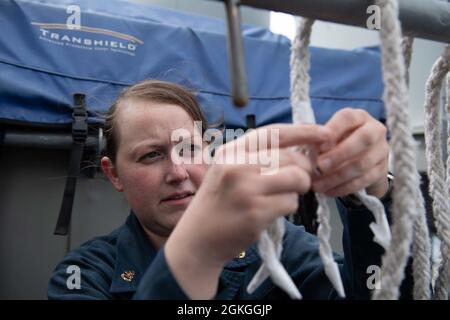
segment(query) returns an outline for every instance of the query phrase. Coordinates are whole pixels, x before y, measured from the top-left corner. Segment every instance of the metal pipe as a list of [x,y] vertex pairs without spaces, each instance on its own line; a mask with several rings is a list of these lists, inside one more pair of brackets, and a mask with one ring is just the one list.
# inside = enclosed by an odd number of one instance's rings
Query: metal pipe
[[[357,26],[366,28],[367,20],[369,16],[367,9],[369,6],[374,4],[374,0],[240,0],[240,4],[257,8],[277,11],[320,20],[348,25]],[[405,34],[420,38],[442,42],[450,43],[450,3],[446,1],[436,0],[399,0],[399,17]]]
[[[3,145],[7,146],[31,148],[56,149],[71,150],[73,141],[71,134],[40,132],[22,132],[13,130],[4,131],[3,141]],[[85,150],[98,150],[99,146],[99,142],[98,137],[88,136],[85,145]]]
[[232,91],[233,101],[236,106],[242,107],[248,104],[248,92],[245,65],[245,59],[241,27],[240,22],[241,24],[239,9],[239,5],[237,0],[225,0],[225,4],[227,16],[227,23],[228,29],[227,38],[228,58],[231,82],[232,82]]

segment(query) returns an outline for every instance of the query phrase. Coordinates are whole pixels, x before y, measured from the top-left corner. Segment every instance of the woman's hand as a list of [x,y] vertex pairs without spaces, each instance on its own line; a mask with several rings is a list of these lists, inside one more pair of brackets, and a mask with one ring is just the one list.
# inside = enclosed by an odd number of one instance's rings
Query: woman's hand
[[333,133],[330,141],[322,145],[319,151],[318,165],[322,175],[313,179],[313,190],[331,197],[345,196],[365,188],[368,193],[380,198],[388,191],[388,182],[387,178],[389,147],[386,138],[386,127],[363,110],[346,108],[336,113],[325,125]]
[[[311,186],[312,163],[304,154],[287,149],[292,146],[303,145],[321,145],[330,139],[330,130],[319,125],[277,125],[259,128],[219,148],[215,155],[216,163],[210,167],[203,181],[193,181],[201,186],[166,243],[165,253],[169,266],[180,285],[191,298],[211,298],[215,294],[220,273],[224,264],[259,239],[261,232],[277,218],[296,211],[298,204],[298,194],[307,192]],[[261,139],[265,132],[271,132],[267,140]],[[272,166],[267,170],[268,157]]]

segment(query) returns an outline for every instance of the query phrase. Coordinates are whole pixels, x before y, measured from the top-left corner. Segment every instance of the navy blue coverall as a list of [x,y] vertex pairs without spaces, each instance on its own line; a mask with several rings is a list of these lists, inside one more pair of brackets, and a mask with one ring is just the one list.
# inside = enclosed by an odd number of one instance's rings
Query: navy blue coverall
[[[132,212],[127,219],[126,223],[107,236],[98,237],[85,243],[79,248],[69,253],[56,268],[49,282],[48,299],[188,299],[172,274],[165,258],[164,247],[158,251],[151,246],[136,216]],[[347,298],[354,299],[369,299],[371,295],[367,282],[372,273],[367,271],[369,266],[380,265],[384,250],[372,240],[373,235],[368,225],[373,221],[372,215],[364,206],[346,208],[340,200],[336,200],[344,228],[343,237],[344,256],[336,255],[340,268]],[[305,231],[303,227],[294,225],[286,221],[286,231],[283,242],[282,263],[293,279],[305,299],[338,299],[337,294],[324,272],[323,265],[319,256],[318,239]],[[225,265],[220,276],[216,299],[285,299],[289,297],[268,279],[251,295],[246,292],[246,288],[262,262],[253,244],[245,253],[245,257],[232,259]],[[402,298],[411,298],[412,282],[409,262],[401,289]],[[79,288],[66,285],[71,274],[69,267],[73,265],[78,266],[81,275]],[[389,217],[390,200],[384,202]]]

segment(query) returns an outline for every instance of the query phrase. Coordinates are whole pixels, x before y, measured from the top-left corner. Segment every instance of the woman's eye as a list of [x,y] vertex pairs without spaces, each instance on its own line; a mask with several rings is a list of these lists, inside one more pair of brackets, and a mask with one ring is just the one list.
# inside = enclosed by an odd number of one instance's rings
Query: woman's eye
[[145,154],[145,155],[141,157],[142,160],[147,159],[154,159],[160,156],[161,154],[160,152],[156,151],[152,151]]

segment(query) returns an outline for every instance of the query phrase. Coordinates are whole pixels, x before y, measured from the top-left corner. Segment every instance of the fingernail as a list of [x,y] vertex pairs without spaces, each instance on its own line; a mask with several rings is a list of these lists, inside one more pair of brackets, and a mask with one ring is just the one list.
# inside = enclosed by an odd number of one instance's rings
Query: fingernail
[[319,167],[317,167],[313,169],[313,173],[314,177],[318,178],[319,177],[322,175],[322,172],[321,172]]
[[326,171],[330,168],[332,164],[331,159],[327,158],[319,160],[319,168],[320,168],[322,172],[325,171]]

